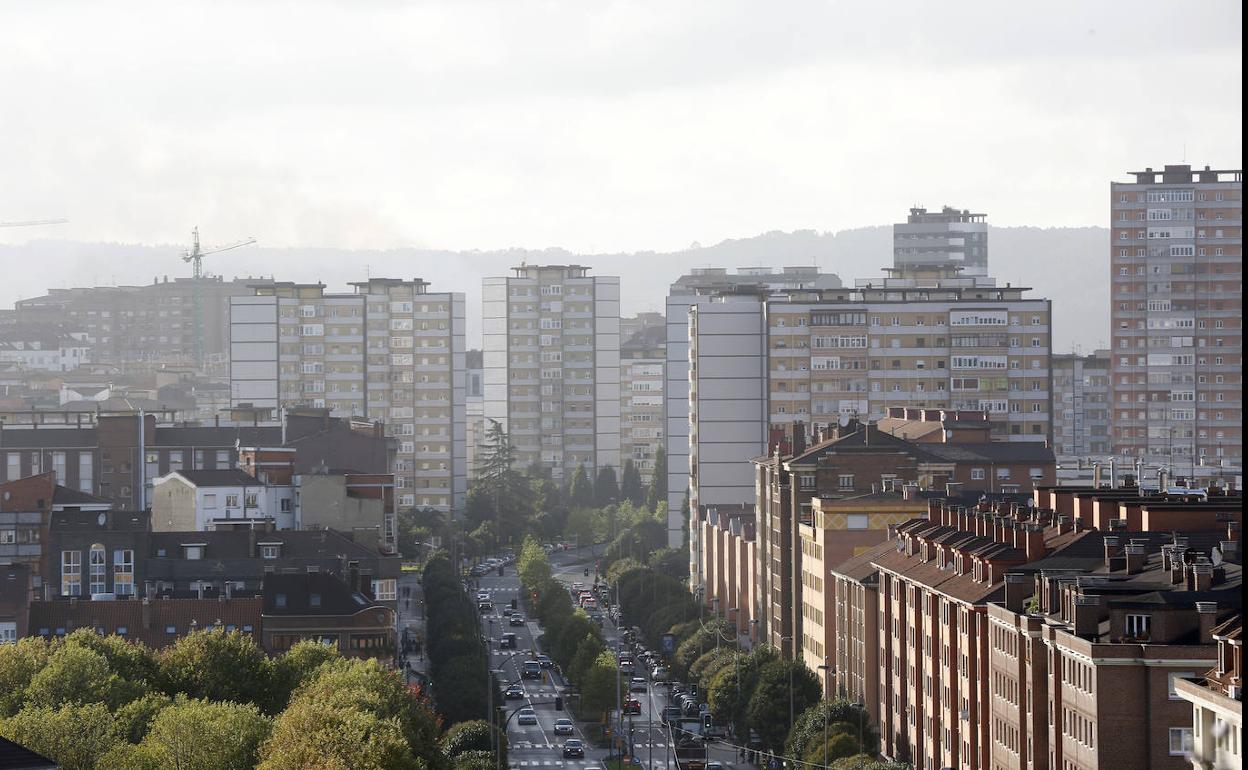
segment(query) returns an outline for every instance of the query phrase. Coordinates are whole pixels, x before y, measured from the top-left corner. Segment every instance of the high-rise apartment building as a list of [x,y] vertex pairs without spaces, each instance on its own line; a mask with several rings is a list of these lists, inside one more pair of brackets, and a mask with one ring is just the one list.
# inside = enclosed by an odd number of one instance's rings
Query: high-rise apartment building
[[986,215],[945,206],[938,212],[916,207],[911,209],[906,222],[894,224],[894,267],[898,269],[909,268],[929,268],[948,265],[959,266],[965,275],[988,276],[987,228]]
[[1108,350],[1098,350],[1089,355],[1059,354],[1053,356],[1053,418],[1054,450],[1059,458],[1080,458],[1105,457],[1112,453],[1109,420],[1109,380],[1110,354]]
[[338,416],[362,416],[384,423],[386,433],[399,444],[393,469],[398,509],[427,508],[461,512],[466,496],[466,468],[464,294],[431,292],[426,281],[375,278],[352,284],[352,293],[325,293],[325,285],[268,281],[254,286],[254,296],[232,298],[230,308],[231,404],[279,409],[296,406],[323,407]]
[[587,267],[575,265],[524,266],[513,268],[513,276],[488,278],[483,281],[483,332],[484,416],[487,427],[495,420],[509,433],[520,467],[539,461],[549,467],[556,478],[569,477],[583,464],[589,472],[610,465],[620,474],[620,354],[619,277],[591,276]]
[[621,422],[621,462],[632,460],[640,474],[643,484],[650,484],[653,477],[656,451],[664,442],[664,381],[666,326],[663,316],[658,313],[643,313],[633,318],[621,320],[620,366]]
[[482,351],[478,349],[469,349],[466,355],[466,440],[467,474],[469,481],[476,477],[479,452],[485,440],[484,397],[484,375],[482,367]]
[[1194,170],[1188,165],[1168,165],[1160,172],[1147,168],[1133,173],[1133,182],[1111,182],[1111,255],[1112,415],[1115,451],[1121,456],[1168,466],[1176,472],[1194,475],[1217,474],[1210,466],[1242,465],[1242,170]]
[[[165,278],[143,286],[117,286],[52,289],[44,296],[16,301],[14,317],[18,323],[55,323],[73,331],[81,331],[90,347],[89,356],[92,362],[126,366],[168,364],[195,364],[196,339],[198,335],[207,370],[224,372],[228,351],[227,330],[230,297],[252,295],[254,279],[235,279],[227,281],[219,277]],[[200,323],[196,323],[195,304],[197,293],[200,301]]]
[[666,302],[667,336],[665,346],[666,359],[664,392],[665,436],[668,471],[667,487],[669,547],[680,547],[684,537],[684,522],[680,511],[690,490],[690,337],[689,332],[690,308],[710,301],[718,295],[732,295],[748,290],[767,292],[791,289],[828,289],[841,287],[841,280],[834,274],[822,273],[815,266],[796,266],[777,270],[767,267],[741,268],[731,274],[727,268],[697,268],[671,285]]

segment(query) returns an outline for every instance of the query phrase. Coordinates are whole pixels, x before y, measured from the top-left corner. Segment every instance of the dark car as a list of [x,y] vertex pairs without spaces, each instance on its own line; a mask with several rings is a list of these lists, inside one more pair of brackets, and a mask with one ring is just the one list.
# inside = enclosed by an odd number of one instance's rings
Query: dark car
[[508,687],[504,693],[504,697],[507,699],[516,699],[526,697],[523,688],[518,684],[513,684]]
[[564,758],[585,758],[583,742],[578,739],[570,739],[565,742],[562,753]]
[[525,622],[524,616],[520,614],[512,614],[509,618],[508,622],[510,626],[514,626],[516,627],[523,626]]
[[545,654],[539,654],[535,657],[539,662],[542,668],[553,668],[554,664],[553,660],[549,656]]
[[517,637],[515,633],[508,632],[503,634],[499,640],[499,649],[516,649],[517,645]]

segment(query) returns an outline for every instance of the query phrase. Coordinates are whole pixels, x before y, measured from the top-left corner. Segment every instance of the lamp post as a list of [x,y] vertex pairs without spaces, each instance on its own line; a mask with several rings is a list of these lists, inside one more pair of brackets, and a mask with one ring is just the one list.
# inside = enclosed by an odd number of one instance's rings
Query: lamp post
[[[823,741],[821,753],[823,758],[823,767],[827,770],[828,764],[827,750],[828,710],[825,706],[825,711],[823,735]],[[824,672],[824,687],[825,699],[830,693],[830,688],[828,684],[828,678],[832,671],[832,667],[828,663],[828,657],[825,656],[823,665],[818,666],[818,669]]]

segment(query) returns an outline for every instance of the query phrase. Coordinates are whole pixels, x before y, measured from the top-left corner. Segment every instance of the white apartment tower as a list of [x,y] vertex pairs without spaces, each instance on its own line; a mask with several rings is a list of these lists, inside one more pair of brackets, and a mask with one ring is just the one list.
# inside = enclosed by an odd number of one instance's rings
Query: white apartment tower
[[254,295],[230,298],[231,406],[248,403],[277,410],[295,406],[328,407],[335,416],[356,416],[384,423],[386,433],[398,443],[394,469],[398,509],[429,508],[453,512],[462,512],[466,498],[465,353],[465,301],[463,293],[431,293],[425,280],[373,278],[352,284],[352,293],[326,293],[324,283],[257,282]]
[[513,268],[513,276],[488,278],[483,281],[483,370],[485,430],[495,421],[508,431],[521,467],[538,461],[550,467],[555,478],[569,478],[582,463],[591,472],[609,465],[620,473],[620,350],[619,277],[590,276],[588,267],[573,265],[522,266]]
[[964,275],[983,277],[988,275],[987,229],[986,215],[945,206],[938,212],[919,207],[911,208],[906,222],[894,224],[894,269],[931,268],[947,265],[959,266]]

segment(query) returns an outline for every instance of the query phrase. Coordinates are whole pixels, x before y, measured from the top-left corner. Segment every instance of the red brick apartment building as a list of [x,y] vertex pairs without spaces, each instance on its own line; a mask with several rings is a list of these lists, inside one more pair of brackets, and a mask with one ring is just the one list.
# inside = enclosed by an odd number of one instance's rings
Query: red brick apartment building
[[[1191,741],[1192,709],[1175,694],[1175,682],[1208,669],[1216,660],[1212,629],[1240,607],[1239,496],[1216,490],[1180,495],[1142,495],[1139,490],[1086,490],[1068,494],[1039,488],[1029,504],[984,501],[967,507],[946,499],[930,500],[928,515],[893,528],[889,541],[831,568],[830,583],[837,592],[835,686],[840,694],[866,702],[879,723],[884,754],[924,770],[1034,768],[1183,768]],[[1046,505],[1054,495],[1081,515],[1062,513]],[[1107,491],[1122,492],[1112,503],[1091,499]],[[1101,509],[1106,528],[1091,528],[1094,512]],[[870,632],[860,619],[874,612]]]

